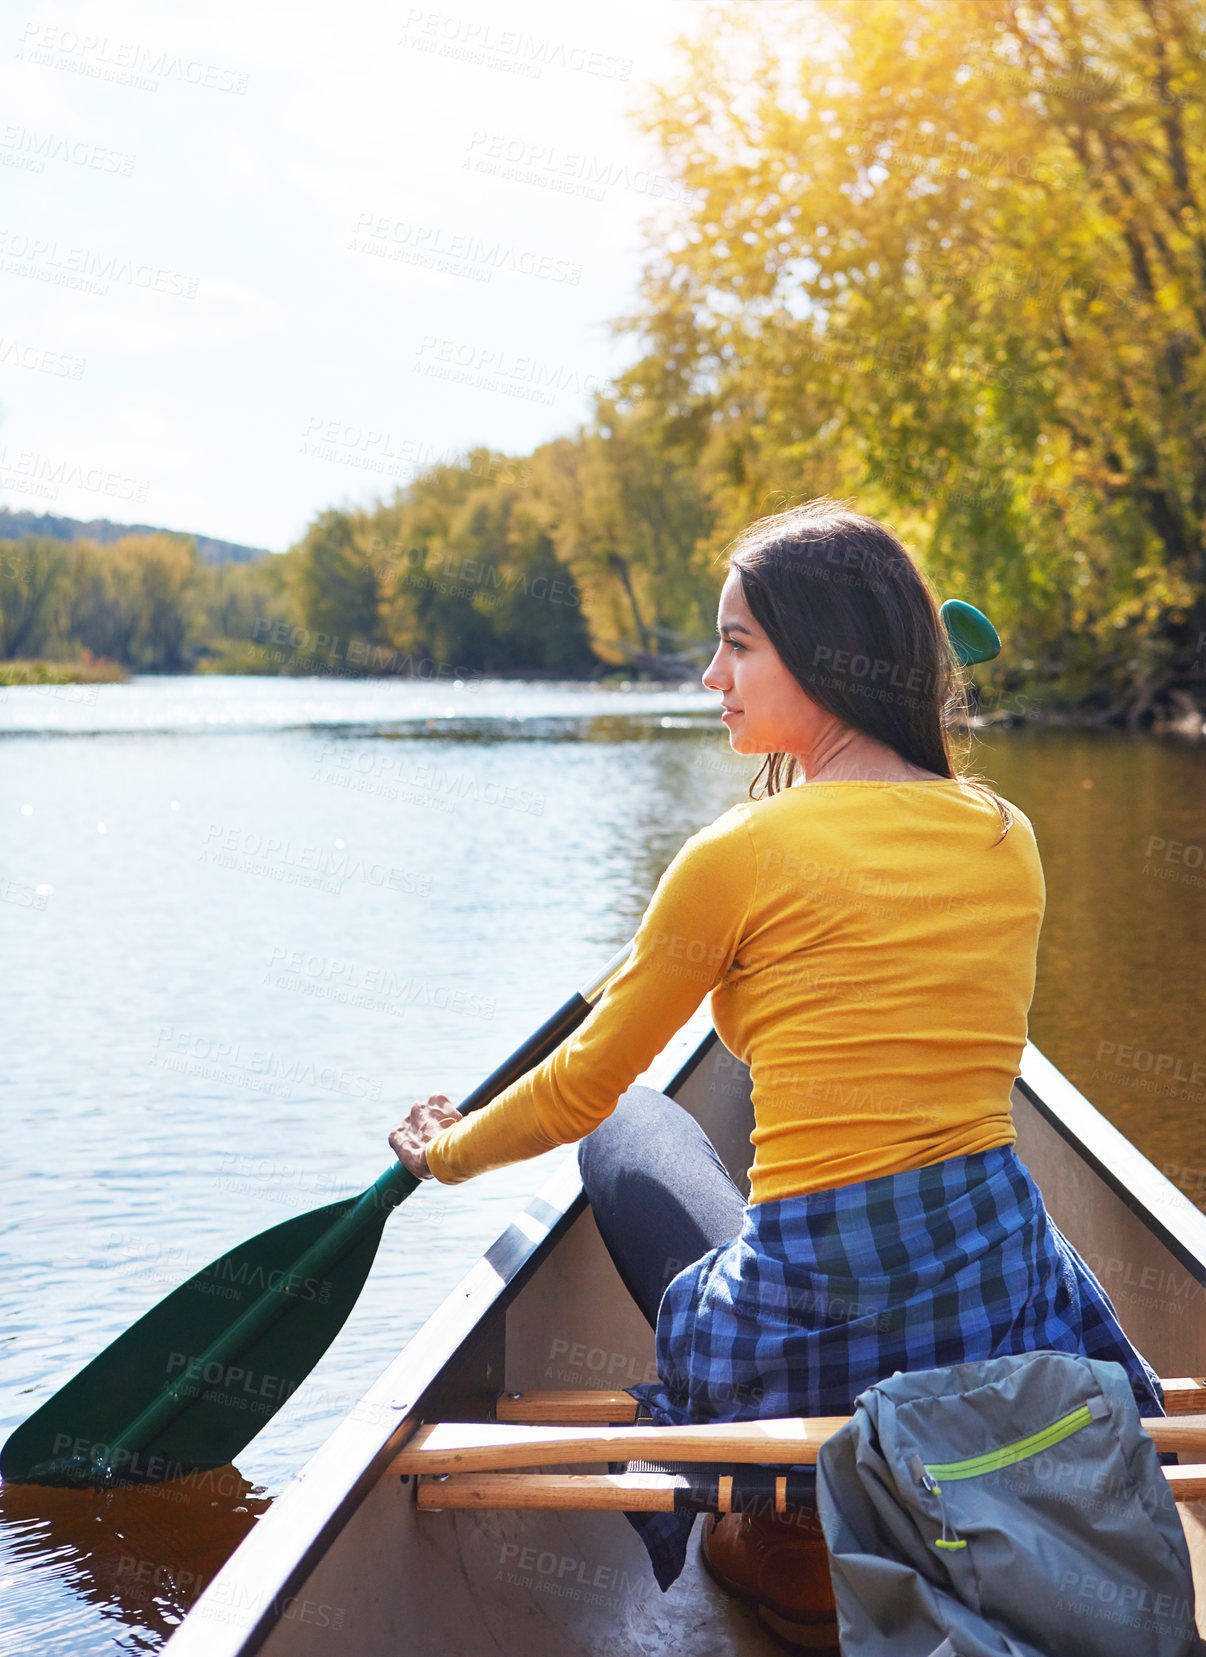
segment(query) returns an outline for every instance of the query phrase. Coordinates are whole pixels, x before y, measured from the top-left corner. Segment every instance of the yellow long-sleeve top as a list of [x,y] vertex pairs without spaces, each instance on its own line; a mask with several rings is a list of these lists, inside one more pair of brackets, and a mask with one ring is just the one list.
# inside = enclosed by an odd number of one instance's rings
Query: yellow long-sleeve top
[[1019,810],[1004,840],[996,804],[958,779],[888,784],[863,780],[798,785],[768,799],[737,806],[689,840],[665,872],[636,934],[634,950],[583,1024],[553,1055],[487,1107],[446,1130],[427,1147],[435,1178],[450,1184],[581,1138],[599,1124],[710,991],[714,1024],[725,1045],[752,1069],[754,1119],[751,1201],[760,1202],[871,1179],[1013,1142],[1010,1093],[1026,1037],[1045,887],[1033,828]]

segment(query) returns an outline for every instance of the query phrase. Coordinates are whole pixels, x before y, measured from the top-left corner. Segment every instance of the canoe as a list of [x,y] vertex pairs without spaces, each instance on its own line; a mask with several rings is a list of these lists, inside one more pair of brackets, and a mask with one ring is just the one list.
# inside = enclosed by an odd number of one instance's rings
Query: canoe
[[[396,1465],[424,1423],[491,1422],[502,1397],[571,1389],[619,1390],[654,1376],[652,1335],[624,1290],[599,1238],[572,1159],[568,1160],[485,1253],[232,1554],[163,1648],[164,1657],[329,1657],[342,1651],[358,1657],[441,1657],[470,1652],[488,1657],[745,1657],[773,1650],[752,1613],[711,1584],[692,1545],[686,1570],[667,1595],[658,1591],[637,1536],[619,1512],[489,1507],[454,1511],[420,1511],[415,1485]],[[1019,1153],[1031,1169],[1058,1224],[1103,1281],[1131,1338],[1163,1378],[1176,1379],[1177,1410],[1192,1411],[1206,1371],[1206,1218],[1031,1045],[1012,1093]],[[669,1093],[697,1117],[740,1185],[748,1161],[751,1120],[749,1071],[720,1044],[702,1011],[641,1079]],[[1178,1501],[1193,1555],[1199,1604],[1206,1600],[1206,1500]]]

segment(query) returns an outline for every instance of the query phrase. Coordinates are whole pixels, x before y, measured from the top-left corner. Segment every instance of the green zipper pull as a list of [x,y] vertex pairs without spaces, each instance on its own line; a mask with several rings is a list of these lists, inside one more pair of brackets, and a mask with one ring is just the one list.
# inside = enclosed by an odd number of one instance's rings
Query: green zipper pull
[[960,1539],[954,1534],[948,1537],[948,1521],[942,1496],[941,1488],[921,1460],[920,1456],[914,1452],[908,1463],[909,1469],[916,1481],[928,1492],[937,1495],[943,1531],[942,1537],[934,1542],[935,1547],[949,1551],[965,1548],[967,1544],[966,1539]]

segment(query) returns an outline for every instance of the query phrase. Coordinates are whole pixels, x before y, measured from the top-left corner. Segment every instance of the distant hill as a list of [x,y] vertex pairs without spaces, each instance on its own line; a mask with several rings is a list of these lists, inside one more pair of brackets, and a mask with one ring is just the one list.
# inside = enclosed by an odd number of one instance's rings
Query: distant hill
[[[129,534],[181,533],[144,525],[118,524],[105,519],[86,522],[66,517],[0,508],[0,540],[17,540],[36,537],[45,537],[58,540],[88,540],[107,545]],[[194,538],[199,557],[209,565],[227,562],[248,563],[268,556],[268,549],[256,548],[195,534]]]

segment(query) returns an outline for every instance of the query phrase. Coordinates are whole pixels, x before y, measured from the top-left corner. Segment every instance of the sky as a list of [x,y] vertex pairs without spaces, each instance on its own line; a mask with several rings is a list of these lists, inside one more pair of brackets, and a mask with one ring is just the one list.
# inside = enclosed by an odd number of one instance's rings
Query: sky
[[0,29],[0,507],[184,529],[281,552],[323,508],[368,504],[410,481],[424,464],[460,458],[475,443],[519,454],[588,420],[592,396],[635,352],[610,326],[635,303],[645,224],[672,211],[679,191],[634,118],[652,83],[675,71],[674,38],[703,22],[699,0],[620,0],[578,9],[549,0],[457,1],[449,8],[355,0],[168,8],[140,0],[22,7],[17,0]]

